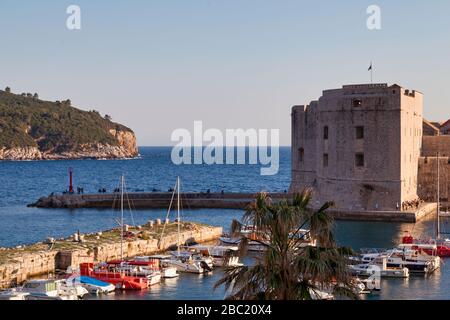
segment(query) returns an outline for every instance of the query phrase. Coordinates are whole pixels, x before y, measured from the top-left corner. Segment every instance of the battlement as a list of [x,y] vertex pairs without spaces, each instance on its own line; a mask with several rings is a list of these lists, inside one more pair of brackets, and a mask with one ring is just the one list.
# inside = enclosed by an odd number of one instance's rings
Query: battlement
[[362,89],[379,88],[387,88],[389,84],[385,83],[377,83],[375,84],[359,84],[347,85],[343,85],[342,89]]

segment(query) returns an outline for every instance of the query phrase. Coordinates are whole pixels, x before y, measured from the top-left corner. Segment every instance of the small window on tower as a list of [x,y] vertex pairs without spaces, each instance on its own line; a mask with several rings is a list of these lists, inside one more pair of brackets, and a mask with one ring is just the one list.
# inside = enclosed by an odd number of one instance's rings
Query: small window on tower
[[364,155],[363,153],[357,153],[355,156],[355,163],[356,167],[364,167],[365,164]]
[[302,162],[304,161],[304,148],[300,148],[299,151],[299,161]]
[[328,126],[325,126],[324,128],[323,137],[324,135],[324,140],[328,140],[329,134],[329,130]]
[[362,100],[358,99],[354,99],[352,102],[353,107],[357,108],[358,107],[362,107]]
[[357,126],[356,129],[356,139],[361,140],[359,139],[364,139],[364,127],[362,126]]

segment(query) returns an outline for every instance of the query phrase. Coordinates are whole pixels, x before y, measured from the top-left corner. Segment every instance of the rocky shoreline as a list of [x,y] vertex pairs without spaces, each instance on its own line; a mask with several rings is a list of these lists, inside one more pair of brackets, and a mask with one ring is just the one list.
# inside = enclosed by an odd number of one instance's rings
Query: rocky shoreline
[[115,146],[97,144],[91,148],[86,148],[58,153],[42,152],[36,147],[27,147],[7,149],[5,148],[0,149],[0,161],[19,161],[42,160],[59,160],[104,159],[124,159],[135,158],[139,156],[138,150],[131,151],[122,146]]
[[34,146],[16,147],[12,148],[0,147],[0,161],[18,161],[41,160],[58,160],[81,159],[120,159],[135,158],[139,155],[135,137],[132,132],[111,130],[109,132],[116,140],[118,145],[114,145],[97,143],[86,144],[80,145],[74,148],[70,148],[66,151],[59,152],[53,151],[41,151],[38,147]]

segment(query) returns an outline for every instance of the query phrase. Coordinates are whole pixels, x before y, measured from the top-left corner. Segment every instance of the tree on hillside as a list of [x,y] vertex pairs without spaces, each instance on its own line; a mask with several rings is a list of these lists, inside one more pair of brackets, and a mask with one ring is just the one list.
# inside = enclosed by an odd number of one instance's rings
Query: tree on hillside
[[106,114],[104,118],[109,121],[113,120],[112,119],[112,117],[110,115]]
[[[240,237],[240,252],[244,255],[250,241],[255,241],[265,248],[261,256],[257,257],[254,265],[234,268],[227,268],[222,279],[217,282],[215,288],[224,285],[229,295],[228,299],[243,300],[308,300],[320,298],[321,292],[328,292],[336,296],[357,299],[353,281],[347,270],[348,256],[353,252],[349,249],[338,247],[332,234],[333,222],[332,218],[326,211],[333,203],[326,203],[317,211],[308,209],[311,197],[310,191],[304,191],[300,194],[295,194],[292,202],[284,200],[274,204],[266,193],[259,194],[253,203],[249,205],[244,215],[242,224],[235,220],[232,224],[232,237]],[[307,238],[316,240],[316,246],[308,245]],[[250,235],[244,231],[244,227],[248,227],[253,231]]]
[[28,93],[25,95],[29,98],[32,98],[34,96],[30,93]]
[[6,93],[11,93],[11,88],[10,87],[6,87],[5,90]]
[[39,99],[39,96],[36,92],[33,96],[33,97],[35,100]]

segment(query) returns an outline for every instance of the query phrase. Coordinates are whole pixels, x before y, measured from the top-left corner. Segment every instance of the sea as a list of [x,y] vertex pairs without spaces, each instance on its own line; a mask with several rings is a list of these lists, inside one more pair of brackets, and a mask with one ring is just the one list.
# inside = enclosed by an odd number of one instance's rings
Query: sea
[[[140,147],[140,158],[124,160],[75,160],[0,162],[0,247],[11,247],[30,244],[52,237],[57,238],[66,237],[78,231],[86,233],[99,231],[115,227],[119,213],[111,209],[46,209],[27,207],[27,205],[46,195],[63,192],[68,189],[68,171],[72,169],[75,188],[79,187],[84,189],[84,193],[95,193],[104,188],[109,192],[118,187],[121,174],[125,175],[126,187],[128,191],[167,191],[174,186],[178,175],[181,180],[181,190],[187,192],[258,192],[262,191],[281,192],[288,190],[290,182],[290,166],[291,156],[289,147],[279,148],[280,161],[278,174],[271,176],[262,176],[260,170],[262,166],[246,164],[238,165],[176,165],[171,162],[171,147]],[[416,224],[377,222],[336,221],[334,231],[339,245],[351,247],[355,250],[366,248],[391,248],[400,242],[401,237],[410,232],[423,237],[433,237],[436,223],[433,217]],[[100,299],[129,299],[162,300],[184,299],[193,300],[225,299],[226,293],[222,286],[214,290],[214,284],[224,275],[219,268],[207,275],[181,274],[178,279],[167,279],[147,291],[137,292],[119,292],[111,296],[100,297]],[[366,296],[362,299],[387,300],[432,299],[450,299],[450,267],[444,259],[441,269],[428,276],[413,276],[408,279],[396,279],[382,280],[382,291]],[[233,219],[241,219],[243,212],[239,210],[209,209],[193,210],[184,208],[180,217],[185,221],[199,222],[222,227],[227,231]],[[125,223],[143,224],[152,219],[165,217],[166,209],[147,209],[125,212]],[[445,219],[440,223],[443,230],[450,230],[450,220]],[[245,260],[250,263],[252,257],[248,256]]]

